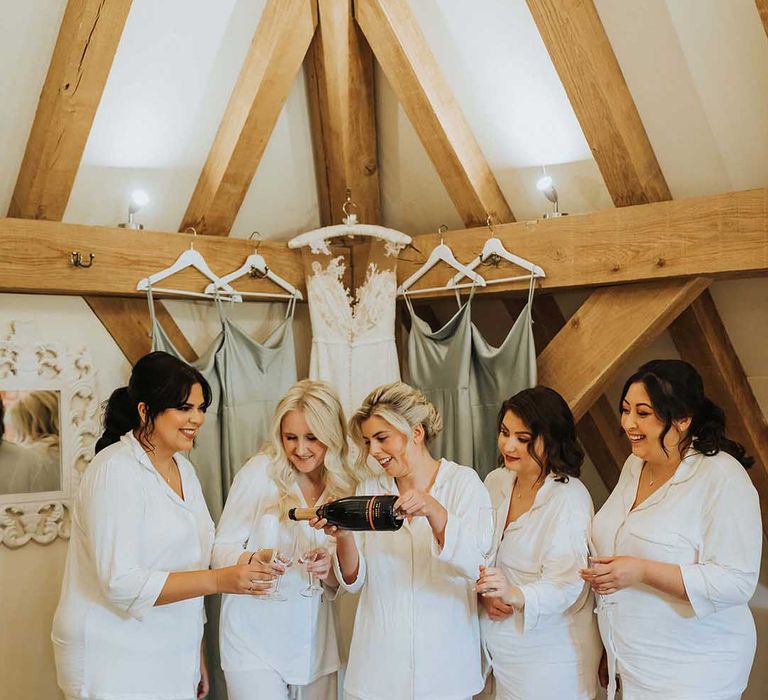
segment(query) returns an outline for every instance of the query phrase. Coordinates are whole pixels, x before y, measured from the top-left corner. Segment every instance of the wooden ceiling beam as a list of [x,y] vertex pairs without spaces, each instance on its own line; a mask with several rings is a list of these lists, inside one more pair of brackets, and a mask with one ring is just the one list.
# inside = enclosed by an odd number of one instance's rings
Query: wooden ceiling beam
[[[548,273],[539,286],[548,291],[700,276],[713,277],[752,276],[768,272],[768,189],[651,204],[530,223],[523,222],[495,226],[498,237],[515,252],[542,265]],[[189,244],[189,235],[5,218],[0,220],[0,290],[30,293],[95,294],[138,296],[135,287],[137,280],[172,263]],[[253,248],[252,243],[239,239],[211,239],[199,236],[194,244],[218,275],[238,268]],[[301,289],[304,285],[300,255],[282,243],[266,241],[260,245],[273,270]],[[444,234],[459,260],[466,262],[474,258],[487,238],[486,228]],[[73,269],[69,260],[72,250],[96,253],[96,262],[90,270]],[[422,263],[406,250],[398,264],[398,277],[401,282]],[[478,287],[476,294],[503,294],[528,287],[525,282]],[[434,233],[414,238],[418,250],[428,250],[439,241]],[[269,282],[245,280],[237,285],[251,291],[274,289]],[[443,268],[425,274],[425,281],[434,274],[443,285],[449,276]],[[507,271],[483,267],[482,274],[491,279]],[[430,294],[430,299],[446,296],[450,292]],[[196,277],[178,278],[194,285]]]
[[756,5],[761,20],[767,36],[768,36],[768,0],[755,0]]
[[755,459],[755,464],[748,472],[760,497],[764,531],[768,534],[768,426],[724,325],[710,293],[706,291],[701,295],[671,324],[669,331],[681,357],[695,366],[702,375],[707,395],[724,410],[727,422],[727,432],[730,437],[743,445]]
[[[131,0],[69,0],[66,7],[9,209],[9,215],[22,218],[60,221],[64,214],[85,147],[131,5]],[[86,301],[132,364],[150,349],[148,309],[143,300],[86,296]],[[158,318],[186,359],[195,359],[195,353],[163,305],[159,301],[155,307]]]
[[[0,292],[89,295],[145,296],[135,288],[139,280],[172,264],[184,250],[188,249],[191,237],[187,234],[153,232],[19,219],[0,218]],[[223,275],[239,267],[253,249],[253,241],[231,238],[223,239],[199,236],[194,241],[195,249],[202,254],[216,274]],[[284,243],[263,241],[258,249],[277,273],[300,290],[304,288],[304,275],[299,252],[288,249]],[[196,271],[189,269],[171,277],[162,285],[202,292],[209,281]],[[269,280],[255,280],[245,277],[237,281],[237,288],[243,291],[275,291],[275,286]],[[92,267],[85,269],[72,267],[71,251],[80,251],[87,261],[90,252],[95,255]]]
[[184,231],[192,226],[200,234],[227,236],[236,218],[281,111],[313,37],[317,20],[316,0],[268,0],[244,63],[179,230]]
[[67,4],[24,154],[8,213],[12,217],[54,220],[62,220],[90,131],[131,5],[131,0],[69,0]]
[[[85,299],[91,309],[103,324],[131,365],[151,350],[151,330],[149,314],[146,300],[135,298],[126,298],[90,296]],[[163,304],[156,301],[155,306],[156,317],[183,358],[189,362],[196,360],[198,356]]]
[[[641,205],[557,218],[497,225],[494,229],[504,245],[517,254],[540,265],[548,276],[540,280],[540,289],[551,291],[583,286],[598,286],[693,276],[715,276],[758,273],[768,268],[768,189],[754,190]],[[475,257],[489,235],[484,227],[449,232],[443,235],[458,259],[466,263]],[[443,286],[454,272],[440,265],[429,272],[418,282],[418,287]],[[405,251],[398,264],[398,280],[403,281],[422,264],[423,258]],[[478,287],[476,294],[504,294],[510,291],[527,289],[526,281]],[[439,243],[440,235],[430,233],[414,237],[414,244],[420,251],[429,251]],[[487,280],[508,276],[510,270],[500,267],[479,270]],[[430,298],[453,295],[451,290],[429,294]],[[408,293],[417,294],[417,288]]]
[[705,290],[711,280],[703,278],[694,278],[684,282],[670,281],[649,284],[601,289],[593,293],[538,357],[538,378],[540,382],[557,390],[568,402],[577,422],[589,410],[623,366],[638,351],[652,342]]
[[671,195],[611,45],[592,0],[526,0],[529,8],[616,207],[669,200]]
[[[381,215],[376,126],[376,116],[373,54],[353,16],[353,0],[318,0],[318,26],[304,63],[307,85],[309,109],[321,224],[325,226],[341,223],[348,190],[355,205],[350,211],[356,214],[360,223],[379,224]],[[351,270],[351,290],[356,289],[364,283],[370,251],[370,242],[357,240],[351,248],[349,263]]]
[[373,53],[354,19],[351,0],[318,0],[318,26],[305,61],[315,164],[322,226],[340,223],[347,190],[351,190],[358,221],[377,225],[380,221],[380,191],[378,167],[375,107]]
[[458,212],[467,226],[484,223],[488,214],[496,221],[507,222],[514,221],[514,216],[477,142],[474,137],[406,0],[355,0],[355,17],[376,57],[411,122]]

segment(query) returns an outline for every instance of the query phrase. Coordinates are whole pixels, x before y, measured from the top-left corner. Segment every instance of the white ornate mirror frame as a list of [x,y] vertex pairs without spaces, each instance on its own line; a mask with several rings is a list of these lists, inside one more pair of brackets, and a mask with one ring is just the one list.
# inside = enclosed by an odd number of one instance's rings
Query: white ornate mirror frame
[[70,527],[69,506],[78,486],[82,474],[92,458],[95,444],[99,431],[99,404],[93,364],[88,351],[84,346],[73,351],[60,342],[43,340],[32,321],[13,321],[8,339],[0,340],[0,390],[54,390],[60,393],[60,412],[61,490],[55,491],[0,495],[0,543],[10,548],[18,548],[31,541],[43,544],[53,542],[57,537],[68,538]]

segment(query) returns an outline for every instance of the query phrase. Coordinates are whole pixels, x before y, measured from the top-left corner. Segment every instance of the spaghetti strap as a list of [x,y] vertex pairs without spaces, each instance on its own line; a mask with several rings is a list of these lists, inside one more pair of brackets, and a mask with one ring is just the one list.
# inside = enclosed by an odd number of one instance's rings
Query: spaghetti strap
[[155,334],[154,331],[156,321],[152,289],[151,280],[147,287],[147,301],[150,320],[150,324],[148,333],[148,337],[153,338]]

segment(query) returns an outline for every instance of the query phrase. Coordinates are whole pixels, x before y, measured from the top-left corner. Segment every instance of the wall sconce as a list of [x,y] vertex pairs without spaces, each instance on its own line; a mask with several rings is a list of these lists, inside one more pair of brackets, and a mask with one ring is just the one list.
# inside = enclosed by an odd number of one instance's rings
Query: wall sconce
[[536,187],[548,200],[554,204],[554,210],[551,212],[542,214],[543,218],[551,218],[555,217],[566,216],[567,213],[559,211],[559,201],[557,192],[554,186],[553,180],[551,176],[545,175],[536,182]]
[[143,225],[135,221],[135,214],[149,203],[149,196],[144,190],[135,190],[131,195],[129,202],[128,213],[128,221],[123,223],[119,223],[118,227],[136,230],[143,230]]

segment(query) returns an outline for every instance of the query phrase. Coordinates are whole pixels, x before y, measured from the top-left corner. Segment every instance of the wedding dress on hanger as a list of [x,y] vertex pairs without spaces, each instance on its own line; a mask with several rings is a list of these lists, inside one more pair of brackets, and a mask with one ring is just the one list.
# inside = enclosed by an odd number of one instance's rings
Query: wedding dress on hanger
[[395,341],[396,295],[397,286],[396,273],[397,249],[389,242],[373,240],[364,283],[357,289],[354,300],[343,280],[346,267],[343,256],[332,257],[324,251],[303,249],[307,279],[307,294],[313,336],[309,372],[310,378],[325,380],[332,385],[339,395],[345,414],[349,418],[369,392],[380,385],[399,380],[400,374]]

